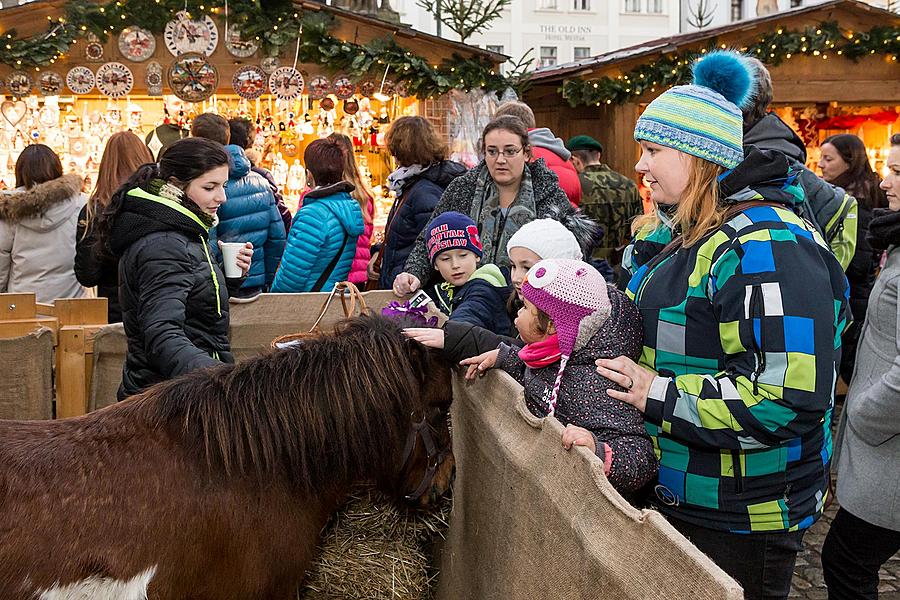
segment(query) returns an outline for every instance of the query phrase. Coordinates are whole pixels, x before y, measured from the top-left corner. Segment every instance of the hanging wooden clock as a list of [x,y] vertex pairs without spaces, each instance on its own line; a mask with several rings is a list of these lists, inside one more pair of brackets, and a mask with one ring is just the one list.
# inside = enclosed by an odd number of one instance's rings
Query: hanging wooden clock
[[203,54],[193,52],[180,55],[170,66],[167,72],[168,86],[177,97],[184,101],[195,103],[204,101],[214,94],[218,86],[218,73],[215,67],[211,65]]
[[308,86],[308,91],[311,98],[318,99],[323,98],[330,91],[331,85],[327,77],[323,75],[318,75],[311,79]]
[[241,34],[240,28],[236,25],[232,24],[228,28],[225,34],[225,46],[228,52],[234,56],[240,58],[248,58],[257,52],[259,48],[259,44],[255,41],[250,39],[244,39]]
[[269,86],[273,95],[275,95],[278,99],[287,100],[295,98],[303,92],[304,86],[304,79],[302,74],[297,70],[288,66],[275,69],[269,77]]
[[163,93],[163,71],[159,62],[155,61],[151,61],[147,64],[145,81],[146,81],[149,96],[161,96]]
[[374,82],[370,80],[365,80],[361,82],[360,81],[359,86],[360,94],[365,97],[371,97],[378,88]]
[[93,72],[88,67],[82,66],[77,66],[70,69],[66,77],[66,86],[74,93],[80,95],[87,94],[93,90],[95,85],[95,77]]
[[11,95],[15,97],[22,97],[30,95],[34,86],[34,82],[30,75],[29,75],[23,71],[15,71],[6,79],[6,85]]
[[95,62],[102,62],[104,55],[104,47],[95,34],[91,33],[86,36],[85,57],[88,61]]
[[333,91],[336,97],[341,100],[346,100],[352,97],[355,92],[356,87],[350,78],[345,75],[339,75],[335,77],[333,84]]
[[218,30],[212,18],[206,14],[200,20],[192,20],[186,11],[178,11],[175,19],[166,24],[164,35],[166,45],[169,51],[175,56],[185,53],[197,52],[209,57],[216,48],[218,41]]
[[97,87],[101,93],[111,98],[117,98],[122,97],[130,93],[133,87],[134,79],[132,72],[126,65],[118,62],[108,62],[98,68],[96,76],[96,83]]
[[270,56],[262,59],[260,65],[264,72],[270,74],[276,70],[280,64],[280,59],[276,56]]
[[238,95],[242,98],[250,100],[258,98],[265,93],[268,79],[266,74],[260,67],[253,65],[247,65],[238,69],[233,76],[232,83],[233,88]]
[[64,82],[61,76],[57,73],[53,71],[46,71],[41,74],[38,85],[42,94],[46,96],[57,96],[64,86]]
[[156,49],[156,42],[155,38],[151,32],[140,27],[133,26],[123,29],[118,38],[118,47],[124,58],[134,62],[143,62],[149,59],[154,53]]

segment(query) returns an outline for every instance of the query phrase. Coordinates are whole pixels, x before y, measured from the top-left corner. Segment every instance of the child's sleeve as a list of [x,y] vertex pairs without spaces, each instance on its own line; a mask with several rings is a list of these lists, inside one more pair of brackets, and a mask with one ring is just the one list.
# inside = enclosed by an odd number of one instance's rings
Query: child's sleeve
[[500,343],[498,356],[494,367],[503,370],[520,383],[522,383],[526,367],[525,363],[519,358],[518,354],[519,348],[504,343]]
[[658,462],[654,453],[651,441],[644,436],[636,435],[627,435],[608,438],[602,438],[593,432],[598,456],[603,463],[606,476],[617,491],[624,495],[631,494],[639,490],[656,477],[658,470]]

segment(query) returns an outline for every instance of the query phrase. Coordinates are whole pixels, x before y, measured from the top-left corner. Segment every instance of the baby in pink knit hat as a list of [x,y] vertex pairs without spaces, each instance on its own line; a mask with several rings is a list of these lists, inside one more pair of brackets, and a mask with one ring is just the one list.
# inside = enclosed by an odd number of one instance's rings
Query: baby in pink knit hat
[[653,480],[659,467],[640,412],[633,407],[609,396],[607,390],[617,388],[616,384],[596,373],[595,360],[625,355],[637,359],[641,352],[643,336],[640,313],[634,304],[614,288],[610,288],[596,269],[580,260],[551,259],[538,262],[528,272],[521,286],[524,304],[514,323],[525,345],[521,348],[503,344],[495,350],[461,362],[469,367],[466,376],[470,379],[492,367],[503,369],[522,385],[529,410],[538,417],[555,416],[565,427],[561,443],[568,449],[575,445],[588,447],[602,460],[608,478],[620,493],[629,497]]

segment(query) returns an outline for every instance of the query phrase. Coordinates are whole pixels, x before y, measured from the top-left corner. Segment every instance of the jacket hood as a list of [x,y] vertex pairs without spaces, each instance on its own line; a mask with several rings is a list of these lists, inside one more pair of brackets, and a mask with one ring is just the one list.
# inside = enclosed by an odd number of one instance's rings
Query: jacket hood
[[776,150],[761,150],[755,147],[745,147],[745,158],[738,166],[722,175],[719,184],[720,194],[726,204],[732,204],[745,201],[763,200],[780,203],[792,207],[803,203],[804,193],[799,183],[798,177],[803,165],[792,166],[785,154]]
[[806,163],[806,148],[797,133],[774,113],[770,113],[752,125],[744,134],[743,141],[744,145],[753,146],[762,150],[776,150],[801,163]]
[[109,243],[109,248],[114,256],[120,256],[134,243],[149,234],[164,231],[174,231],[179,232],[193,239],[202,238],[205,242],[208,238],[208,230],[199,217],[177,202],[169,199],[154,195],[140,188],[134,188],[128,192],[128,196],[124,203],[111,228]]
[[37,231],[48,231],[56,228],[68,219],[72,212],[80,210],[83,202],[69,203],[70,198],[81,198],[82,179],[76,174],[70,174],[33,186],[29,189],[19,188],[0,194],[0,220],[22,225]]
[[417,176],[420,178],[425,179],[443,188],[447,187],[449,183],[459,176],[464,174],[467,170],[465,166],[457,162],[448,160],[444,160],[431,166]]
[[529,141],[532,146],[543,148],[550,151],[559,156],[562,160],[567,161],[571,158],[571,152],[565,146],[563,140],[557,137],[547,128],[536,128],[528,132]]
[[364,231],[364,222],[359,204],[350,194],[355,188],[350,182],[341,181],[332,185],[314,188],[305,195],[303,200],[304,206],[319,203],[326,205],[328,210],[335,216],[348,236],[360,236]]
[[247,175],[251,171],[252,164],[245,154],[242,148],[236,145],[231,144],[224,147],[230,156],[229,175],[230,180],[239,179]]
[[493,286],[499,288],[504,289],[509,286],[503,274],[497,265],[493,264],[488,264],[480,267],[473,273],[469,280],[469,281],[478,280],[482,280],[487,282]]

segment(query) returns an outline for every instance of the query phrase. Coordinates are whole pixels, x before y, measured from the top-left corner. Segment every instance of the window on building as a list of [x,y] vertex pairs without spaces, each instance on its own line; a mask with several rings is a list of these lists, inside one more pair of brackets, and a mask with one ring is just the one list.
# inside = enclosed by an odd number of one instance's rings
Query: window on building
[[641,8],[642,0],[625,0],[625,12],[632,13],[637,13],[642,12]]
[[731,0],[731,21],[739,21],[743,19],[743,0]]
[[804,4],[802,0],[790,0],[790,8],[795,8],[800,7]]
[[496,45],[486,44],[485,49],[491,52],[499,53],[500,54],[504,54],[504,46],[502,45]]
[[590,0],[574,0],[574,10],[579,11],[590,11]]
[[539,0],[538,5],[540,9],[551,10],[557,10],[557,0]]
[[540,58],[539,65],[540,67],[555,66],[557,63],[558,54],[557,53],[557,47],[553,46],[542,46],[540,49]]
[[578,60],[586,59],[591,57],[590,47],[574,47],[574,54],[573,59],[577,61]]
[[648,12],[655,14],[662,14],[664,11],[664,0],[648,0]]

